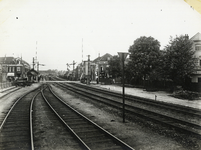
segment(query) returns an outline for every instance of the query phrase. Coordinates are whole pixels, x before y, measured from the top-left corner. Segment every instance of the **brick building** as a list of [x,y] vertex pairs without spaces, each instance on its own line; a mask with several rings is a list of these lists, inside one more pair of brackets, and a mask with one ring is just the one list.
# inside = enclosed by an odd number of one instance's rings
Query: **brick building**
[[25,61],[20,58],[8,57],[0,57],[0,82],[2,83],[8,81],[13,81],[16,77],[20,78],[19,77],[25,78],[27,77],[27,73],[30,69],[30,65]]

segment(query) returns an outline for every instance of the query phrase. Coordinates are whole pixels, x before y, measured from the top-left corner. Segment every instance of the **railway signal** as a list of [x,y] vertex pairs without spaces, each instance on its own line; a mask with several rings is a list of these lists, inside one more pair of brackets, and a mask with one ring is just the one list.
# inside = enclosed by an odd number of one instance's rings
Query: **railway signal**
[[70,65],[73,65],[73,69],[72,74],[73,80],[75,76],[74,75],[74,67],[76,63],[74,60],[72,64],[68,64],[67,62],[66,66],[67,64],[67,68],[68,72],[69,70]]

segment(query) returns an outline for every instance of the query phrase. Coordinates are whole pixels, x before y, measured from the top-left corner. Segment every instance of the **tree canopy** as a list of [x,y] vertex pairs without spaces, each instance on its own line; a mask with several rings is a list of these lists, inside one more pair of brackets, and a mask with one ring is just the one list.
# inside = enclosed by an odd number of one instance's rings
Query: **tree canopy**
[[192,48],[193,42],[190,40],[188,35],[182,35],[178,37],[177,37],[173,39],[172,37],[170,40],[169,45],[166,46],[165,51],[165,55],[164,59],[165,65],[163,69],[165,70],[165,74],[177,84],[182,84],[187,76],[190,76],[193,72],[195,68],[195,63],[194,52]]
[[110,59],[108,63],[109,63],[109,71],[112,76],[112,77],[116,77],[114,78],[122,76],[121,75],[120,59],[117,55],[116,55],[111,58],[113,59]]
[[131,60],[128,65],[129,65],[130,69],[132,72],[134,76],[142,76],[144,79],[148,75],[156,68],[160,54],[159,49],[160,51],[160,42],[152,37],[148,37],[142,36],[134,41],[134,44],[130,46],[129,50],[130,54],[130,58]]

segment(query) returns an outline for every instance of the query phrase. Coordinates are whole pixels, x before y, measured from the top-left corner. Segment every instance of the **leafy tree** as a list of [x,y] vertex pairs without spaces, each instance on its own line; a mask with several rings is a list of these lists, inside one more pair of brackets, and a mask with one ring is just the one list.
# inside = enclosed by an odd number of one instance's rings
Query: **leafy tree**
[[165,65],[163,70],[164,70],[166,75],[171,79],[172,79],[175,84],[177,85],[181,85],[185,82],[185,78],[189,76],[193,73],[195,67],[195,63],[194,52],[192,48],[193,42],[190,40],[188,35],[182,35],[178,37],[177,37],[173,39],[172,37],[170,40],[169,45],[167,45],[165,49],[166,53],[164,59]]
[[160,55],[159,49],[160,49],[160,42],[152,37],[148,37],[142,36],[134,41],[134,44],[129,48],[130,56],[131,61],[130,61],[128,65],[133,74],[134,77],[143,77],[143,79],[148,78],[149,78],[150,74],[155,70],[159,61],[158,59]]
[[108,63],[109,65],[109,69],[110,75],[113,75],[111,76],[116,78],[121,76],[121,72],[120,59],[116,54],[115,56],[114,56],[110,59]]

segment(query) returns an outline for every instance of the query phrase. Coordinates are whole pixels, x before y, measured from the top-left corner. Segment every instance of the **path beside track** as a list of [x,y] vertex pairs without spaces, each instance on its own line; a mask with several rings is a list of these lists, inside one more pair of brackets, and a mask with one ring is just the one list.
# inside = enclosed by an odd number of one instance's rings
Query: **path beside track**
[[[198,100],[194,100],[180,99],[176,98],[171,96],[171,93],[166,92],[164,91],[160,91],[150,92],[140,88],[126,87],[125,88],[125,94],[141,97],[154,100],[161,101],[165,102],[170,103],[176,104],[188,107],[196,108],[197,109],[201,109],[201,96]],[[114,84],[109,85],[97,84],[93,81],[87,86],[93,86],[97,88],[102,88],[108,90],[114,91],[117,92],[122,93],[122,87],[118,85]],[[79,82],[81,81],[42,81],[43,83],[54,82],[72,82],[80,84],[83,84]]]
[[[171,94],[164,91],[149,92],[139,88],[125,87],[125,94],[132,95],[149,99],[155,100],[155,95],[157,101],[163,101],[169,103],[177,104],[180,105],[194,108],[199,109],[201,109],[201,98],[197,100],[192,100],[180,99],[172,97]],[[93,86],[99,88],[101,88],[122,93],[122,87],[114,84],[110,85],[104,85],[93,83],[92,83],[88,86]],[[74,81],[74,82],[82,84],[78,81]]]

